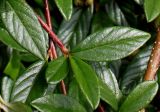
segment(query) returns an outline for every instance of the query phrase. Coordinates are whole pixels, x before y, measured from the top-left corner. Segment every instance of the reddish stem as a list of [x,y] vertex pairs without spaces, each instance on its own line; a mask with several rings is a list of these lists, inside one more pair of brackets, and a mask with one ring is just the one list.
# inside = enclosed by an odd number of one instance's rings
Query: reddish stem
[[64,55],[68,55],[69,53],[68,49],[66,48],[56,35],[49,27],[38,15],[38,19],[43,28],[47,31],[51,38],[59,47]]
[[[49,46],[48,53],[51,60],[58,58],[57,57],[57,53],[53,42],[51,38],[49,41]],[[49,9],[48,0],[45,0],[45,14],[47,22],[47,24],[50,29],[51,30],[52,30],[52,26],[50,13]],[[64,95],[66,95],[67,94],[65,84],[63,80],[61,82],[61,87]]]
[[45,0],[45,14],[47,22],[47,24],[52,31],[52,26],[50,13],[49,8],[48,0]]
[[98,107],[98,112],[105,112],[103,107],[100,103]]
[[[49,43],[49,45],[48,54],[51,60],[54,59],[58,58],[57,57],[57,55],[56,51],[55,46],[52,40],[50,38]],[[48,0],[45,0],[45,14],[47,22],[47,24],[52,31],[52,26],[50,13],[49,9]]]
[[160,61],[160,28],[158,28],[157,35],[157,37],[154,45],[152,51],[148,65],[145,75],[144,80],[154,80],[155,78],[156,73],[159,67]]
[[66,87],[64,82],[63,79],[60,83],[61,85],[61,89],[64,95],[67,95]]

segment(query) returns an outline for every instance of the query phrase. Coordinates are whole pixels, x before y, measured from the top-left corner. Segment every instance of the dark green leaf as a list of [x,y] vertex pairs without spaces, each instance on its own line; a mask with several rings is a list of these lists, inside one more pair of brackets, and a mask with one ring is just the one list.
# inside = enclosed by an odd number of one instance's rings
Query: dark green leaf
[[13,85],[14,84],[13,79],[12,81],[9,77],[5,76],[4,78],[3,76],[1,87],[1,91],[2,99],[3,97],[4,101],[9,102],[10,101],[10,97]]
[[86,111],[77,101],[72,98],[71,97],[62,95],[55,94],[53,95],[48,95],[35,100],[32,102],[32,106],[39,110],[39,111],[44,112],[86,112]]
[[36,16],[31,8],[22,0],[1,0],[0,3],[0,16],[4,25],[6,29],[13,38],[20,46],[24,48],[29,52],[43,60],[46,60],[47,56],[47,51],[45,37],[40,25]]
[[20,54],[16,51],[12,51],[12,55],[4,71],[5,74],[9,76],[13,79],[16,80],[19,74],[19,73],[21,66],[19,55]]
[[67,20],[69,20],[71,17],[73,8],[72,1],[73,0],[55,0],[56,4],[64,18]]
[[[60,38],[63,42],[64,43],[67,45],[69,44],[71,47],[72,49],[75,45],[75,44],[79,43],[81,41],[85,38],[86,38],[87,34],[88,34],[91,22],[91,20],[93,11],[94,10],[90,7],[85,10],[81,10],[79,9],[75,10],[73,14],[71,19],[69,21],[65,21],[65,19],[60,26],[58,33],[58,37],[60,37]],[[71,39],[71,43],[70,41]]]
[[118,99],[115,97],[117,97],[115,93],[114,94],[113,90],[111,90],[109,86],[104,83],[104,82],[99,79],[100,89],[100,95],[102,100],[103,100],[110,105],[113,109],[117,111],[118,107]]
[[143,77],[145,76],[143,76],[147,68],[147,66],[151,52],[152,48],[152,46],[149,46],[143,49],[134,57],[132,62],[128,65],[126,71],[125,71],[123,76],[121,80],[120,86],[122,91],[126,94],[128,94],[138,83],[143,81]]
[[108,15],[115,24],[119,25],[128,26],[128,25],[127,21],[123,13],[117,3],[113,0],[105,6],[106,10]]
[[82,92],[75,78],[71,81],[71,82],[69,86],[68,95],[76,100],[82,105],[84,106],[82,107],[85,107],[87,111],[88,112],[93,112],[93,110],[89,103]]
[[95,70],[92,70],[91,66],[90,66],[86,63],[79,59],[74,57],[70,57],[70,61],[73,72],[78,83],[80,87],[80,88],[89,102],[91,104],[92,108],[96,109],[99,103],[100,95],[100,93],[98,81],[96,74],[94,71]]
[[58,83],[66,77],[69,71],[68,65],[68,61],[67,58],[63,57],[61,57],[57,59],[52,61],[48,64],[48,66],[46,70],[46,78],[48,83],[53,84],[57,84]]
[[30,93],[32,88],[34,85],[38,75],[39,74],[41,70],[44,65],[44,62],[42,61],[35,63],[31,66],[19,77],[15,83],[15,84],[12,91],[11,97],[11,101],[15,101],[13,102],[17,101],[26,102],[27,99]]
[[[109,18],[105,12],[100,11],[95,14],[93,19],[91,32],[93,33],[99,30],[103,30],[101,29],[108,27],[115,25],[114,24],[110,18]],[[106,21],[101,21],[104,20]]]
[[152,100],[156,94],[158,90],[158,86],[157,82],[153,81],[146,81],[142,83],[137,86],[129,95],[121,106],[119,112],[136,112],[140,110],[149,104]]
[[0,40],[5,44],[13,48],[14,49],[21,51],[25,51],[25,49],[24,49],[19,45],[17,44],[15,40],[11,37],[5,29],[1,28],[0,29]]
[[31,54],[27,52],[21,52],[20,55],[20,60],[26,62],[34,62],[38,60],[38,58]]
[[132,28],[126,27],[110,27],[112,28],[107,28],[101,31],[97,32],[93,34],[88,37],[73,49],[71,53],[75,56],[85,60],[94,61],[107,61],[120,59],[125,57],[129,55],[139,48],[140,47],[150,38],[150,34]]
[[145,0],[144,3],[144,7],[147,20],[149,22],[153,21],[160,13],[160,7],[159,9],[160,4],[160,0]]
[[110,89],[114,95],[115,95],[117,100],[119,100],[121,96],[122,95],[120,90],[119,87],[117,80],[114,74],[108,66],[106,62],[97,62],[99,63],[94,63],[95,70],[99,76],[102,81],[102,83],[103,81],[105,86],[105,83],[107,87],[110,88]]

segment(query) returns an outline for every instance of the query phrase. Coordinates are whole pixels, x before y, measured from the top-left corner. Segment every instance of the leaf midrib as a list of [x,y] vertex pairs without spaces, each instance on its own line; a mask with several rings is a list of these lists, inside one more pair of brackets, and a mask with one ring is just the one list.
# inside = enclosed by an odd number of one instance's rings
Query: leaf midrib
[[[25,26],[23,22],[21,21],[20,16],[17,16],[20,14],[17,14],[16,10],[14,10],[13,6],[8,2],[10,1],[6,1],[8,5],[9,5],[12,10],[13,11],[9,10],[11,11],[5,11],[5,13],[8,12],[9,13],[10,12],[14,12],[13,15],[14,16],[15,14],[21,23],[22,26],[23,24],[23,29],[27,30],[26,31],[26,32],[31,39],[34,44],[36,47],[37,50],[38,48],[38,51],[41,56],[41,58],[44,58],[40,51],[40,50],[35,41],[33,41],[33,39],[31,35],[30,35],[28,31],[24,26]],[[29,52],[33,54],[32,52],[27,49],[19,43],[17,41],[15,38],[13,38],[16,42],[17,43]],[[39,59],[39,55],[38,57],[34,52],[34,56],[35,54]],[[10,32],[9,33],[12,35]]]

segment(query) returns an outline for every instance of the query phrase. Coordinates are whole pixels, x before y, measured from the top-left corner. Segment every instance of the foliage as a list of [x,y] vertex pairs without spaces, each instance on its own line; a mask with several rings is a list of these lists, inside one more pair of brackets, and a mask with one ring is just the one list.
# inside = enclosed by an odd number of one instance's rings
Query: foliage
[[[144,109],[147,111],[158,111],[159,109],[154,103],[159,99],[154,99],[158,91],[159,84],[156,80],[152,81],[144,81],[143,79],[147,66],[151,52],[152,46],[156,36],[156,29],[160,22],[160,0],[49,0],[47,4],[47,0],[0,0],[0,78],[1,82],[0,89],[0,111],[9,112],[83,112],[102,112],[106,111],[111,112],[136,112]],[[45,12],[50,10],[51,14],[51,25],[49,22],[47,12]],[[48,3],[49,5],[49,9],[45,8]],[[54,52],[53,45],[54,43],[56,53]]]

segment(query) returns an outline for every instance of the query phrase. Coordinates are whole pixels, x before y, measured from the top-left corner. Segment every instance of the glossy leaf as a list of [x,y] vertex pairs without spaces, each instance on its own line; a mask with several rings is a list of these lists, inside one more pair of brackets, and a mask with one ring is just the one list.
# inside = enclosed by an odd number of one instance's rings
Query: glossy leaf
[[17,101],[26,102],[27,99],[30,93],[32,88],[34,85],[39,73],[40,73],[41,70],[44,65],[44,62],[42,61],[35,63],[31,66],[19,77],[15,83],[15,84],[12,91],[11,97],[11,101],[15,101],[13,102]]
[[150,56],[152,48],[152,46],[147,46],[147,47],[143,49],[134,57],[132,61],[127,67],[121,80],[120,86],[122,91],[126,94],[127,94],[139,83],[143,81],[144,74],[147,68],[147,66]]
[[1,28],[0,27],[0,32],[1,36],[0,34],[0,40],[5,44],[13,48],[14,49],[21,51],[25,51],[25,49],[24,49],[18,44],[16,42],[8,33],[5,29]]
[[92,108],[96,109],[99,103],[100,95],[100,93],[98,81],[96,74],[94,71],[95,70],[92,70],[91,66],[90,66],[86,63],[79,59],[74,57],[70,57],[70,61],[73,72],[78,83],[80,87],[80,88],[89,102],[91,104]]
[[114,93],[112,89],[111,91],[111,88],[107,85],[100,79],[99,78],[100,89],[100,93],[101,99],[110,105],[113,109],[117,111],[118,107],[118,99],[115,97],[117,97],[115,93]]
[[121,95],[122,95],[120,90],[119,87],[117,80],[115,76],[115,75],[108,66],[109,65],[105,62],[96,62],[98,63],[94,63],[94,66],[95,70],[104,84],[102,85],[106,85],[108,89],[109,87],[112,92],[116,97],[117,101],[120,99]]
[[[18,0],[1,0],[0,3],[0,16],[5,27],[8,32],[18,44],[29,52],[43,60],[46,60],[47,56],[47,51],[45,37],[40,25],[36,16],[33,11],[25,2],[26,1]],[[22,10],[19,10],[20,9]]]
[[4,71],[4,73],[12,78],[12,79],[16,80],[17,76],[18,77],[21,66],[19,55],[19,53],[15,51],[12,51],[12,54],[10,59]]
[[106,3],[105,9],[106,7],[107,14],[114,23],[118,25],[128,26],[128,23],[123,13],[117,3],[113,0],[109,3],[107,5]]
[[93,112],[93,108],[91,107],[89,103],[85,97],[78,84],[75,78],[73,79],[72,79],[71,83],[69,85],[68,95],[73,98],[77,101],[82,105],[83,105],[83,108],[84,106],[87,111],[88,112]]
[[1,92],[2,98],[3,98],[5,102],[9,102],[10,101],[10,97],[12,89],[12,88],[14,84],[13,80],[6,76],[4,77],[3,77],[1,85]]
[[37,99],[32,102],[32,106],[39,110],[41,112],[86,112],[86,111],[77,101],[72,98],[71,97],[58,94],[53,94],[55,95],[48,95]]
[[157,82],[153,81],[146,81],[142,83],[137,86],[129,95],[121,106],[119,112],[128,112],[128,111],[132,112],[136,112],[140,110],[149,104],[152,100],[156,94],[158,90],[158,86]]
[[110,27],[112,28],[107,28],[98,32],[95,33],[89,36],[83,41],[75,47],[72,51],[72,55],[73,55],[82,59],[92,61],[108,61],[120,59],[125,57],[129,55],[139,48],[140,47],[150,38],[150,34],[134,29],[127,27]]
[[86,10],[76,9],[74,12],[71,19],[68,21],[64,20],[61,24],[58,32],[58,37],[62,40],[65,45],[70,45],[72,49],[74,46],[75,48],[75,44],[79,43],[81,41],[85,38],[86,38],[87,34],[88,34],[91,22],[91,21],[93,10],[90,6],[89,8],[85,9]]
[[67,58],[63,57],[61,57],[57,59],[52,61],[48,64],[48,66],[46,70],[46,78],[48,83],[52,84],[56,84],[62,80],[66,77],[69,71],[68,65],[68,61]]
[[160,0],[145,0],[144,3],[144,7],[147,20],[149,22],[153,21],[160,13],[160,7],[159,9],[160,4]]
[[73,0],[55,0],[57,6],[59,10],[65,19],[68,20],[71,18],[73,8],[72,1]]

